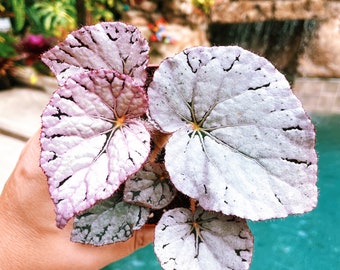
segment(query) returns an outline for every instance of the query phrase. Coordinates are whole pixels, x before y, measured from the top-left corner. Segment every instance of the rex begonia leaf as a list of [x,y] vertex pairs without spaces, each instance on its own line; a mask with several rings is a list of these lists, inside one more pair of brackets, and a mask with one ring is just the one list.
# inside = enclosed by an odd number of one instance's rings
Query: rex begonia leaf
[[69,34],[66,39],[42,55],[42,60],[52,71],[55,74],[60,85],[68,79],[73,74],[95,69],[113,69],[121,73],[126,74],[134,78],[139,85],[143,85],[146,79],[146,68],[149,58],[148,54],[149,48],[147,41],[142,37],[140,32],[135,26],[129,25],[119,22],[103,22],[92,26],[85,26]]
[[99,203],[75,217],[74,221],[73,230],[71,236],[71,240],[75,242],[91,244],[98,246],[124,241],[132,237],[134,230],[138,230],[144,225],[148,218],[149,212],[147,208],[127,203],[122,200],[123,194],[117,191],[113,196]]
[[155,72],[153,80],[148,90],[150,115],[152,119],[163,132],[174,132],[165,148],[165,164],[171,180],[179,191],[199,201],[200,205],[207,210],[220,211],[227,215],[233,215],[254,220],[268,219],[311,211],[317,203],[317,156],[315,150],[315,134],[314,127],[297,97],[293,94],[285,77],[275,69],[273,65],[265,59],[236,46],[226,47],[198,47],[185,50],[174,57],[166,59]]
[[154,249],[163,269],[175,269],[179,270],[183,269],[202,270],[212,269],[216,270],[235,269],[241,270],[248,269],[251,262],[253,250],[253,237],[247,225],[245,220],[234,216],[227,216],[220,213],[205,211],[199,206],[193,214],[190,209],[183,208],[176,208],[165,212],[156,227],[155,232],[155,236]]
[[124,195],[124,200],[127,202],[133,203],[145,206],[154,209],[159,209],[163,208],[169,204],[173,200],[176,195],[176,189],[170,181],[168,174],[163,163],[146,163],[136,174],[131,177],[125,182]]
[[48,178],[50,193],[56,208],[58,226],[63,227],[75,214],[87,209],[100,200],[110,197],[128,177],[138,171],[148,156],[150,149],[150,136],[139,116],[143,115],[147,109],[147,99],[145,91],[128,76],[108,70],[95,70],[88,72],[76,74],[68,79],[65,84],[56,91],[42,114],[41,151],[41,166]]

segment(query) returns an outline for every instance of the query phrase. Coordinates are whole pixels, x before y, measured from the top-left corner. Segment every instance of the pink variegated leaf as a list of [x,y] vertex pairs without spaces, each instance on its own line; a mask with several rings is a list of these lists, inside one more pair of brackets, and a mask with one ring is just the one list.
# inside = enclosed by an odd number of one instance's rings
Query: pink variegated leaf
[[48,178],[50,194],[55,204],[57,216],[57,225],[62,228],[75,214],[87,209],[100,200],[110,197],[128,177],[138,171],[148,156],[150,149],[150,136],[139,116],[143,115],[147,109],[147,98],[144,90],[139,86],[129,76],[120,74],[111,70],[95,70],[73,75],[54,93],[42,116],[41,148],[41,165]]
[[246,219],[259,220],[274,218],[311,211],[317,204],[317,157],[315,149],[315,134],[314,127],[297,97],[293,94],[285,77],[275,69],[273,65],[265,59],[236,46],[227,47],[198,47],[185,50],[174,57],[164,60],[154,74],[153,80],[148,89],[150,117],[163,132],[173,133],[165,148],[165,164],[171,180],[179,191],[197,200],[202,207],[207,210],[220,211],[227,215],[235,215]]
[[66,39],[42,55],[42,60],[52,71],[55,74],[60,85],[66,81],[68,77],[72,76],[73,74],[96,69],[112,69],[120,73],[129,75],[134,78],[139,85],[144,85],[146,78],[146,73],[145,71],[149,58],[148,54],[149,48],[147,41],[142,37],[140,32],[135,26],[129,25],[119,22],[104,22],[91,26],[86,26],[69,34]]

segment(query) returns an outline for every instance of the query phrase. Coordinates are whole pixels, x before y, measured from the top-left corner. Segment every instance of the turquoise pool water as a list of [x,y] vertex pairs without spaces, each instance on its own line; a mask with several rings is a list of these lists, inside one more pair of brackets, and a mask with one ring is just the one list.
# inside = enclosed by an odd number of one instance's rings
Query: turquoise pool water
[[[312,118],[316,127],[317,135],[317,149],[319,157],[319,178],[318,182],[319,194],[319,202],[317,208],[313,211],[303,215],[295,216],[291,216],[285,219],[267,221],[265,222],[250,222],[249,225],[255,237],[255,250],[250,270],[336,270],[340,269],[340,176],[340,115],[313,115]],[[153,252],[153,246],[150,245],[145,248],[140,250],[128,257],[112,264],[104,268],[104,270],[160,270],[161,268]]]

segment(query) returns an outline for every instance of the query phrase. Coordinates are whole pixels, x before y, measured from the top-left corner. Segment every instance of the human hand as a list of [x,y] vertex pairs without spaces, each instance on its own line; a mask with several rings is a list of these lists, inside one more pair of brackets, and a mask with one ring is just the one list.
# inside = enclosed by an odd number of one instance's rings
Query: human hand
[[112,262],[122,258],[132,253],[137,249],[151,243],[154,238],[154,228],[151,224],[144,226],[141,230],[135,231],[134,236],[127,241],[100,247],[70,242],[70,235],[73,225],[71,221],[63,230],[56,228],[54,206],[49,194],[46,177],[39,165],[40,147],[38,131],[28,142],[23,150],[15,168],[7,182],[0,197],[0,269],[92,269],[98,269]]

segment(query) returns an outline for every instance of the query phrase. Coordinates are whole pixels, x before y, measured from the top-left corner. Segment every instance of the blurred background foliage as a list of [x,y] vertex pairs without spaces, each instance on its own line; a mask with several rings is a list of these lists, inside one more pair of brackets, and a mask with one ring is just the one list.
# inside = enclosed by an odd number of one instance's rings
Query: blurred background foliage
[[75,6],[75,0],[60,0],[56,1],[52,1],[48,2],[43,1],[35,2],[31,5],[26,8],[27,19],[29,26],[29,31],[32,33],[42,33],[48,36],[54,36],[60,39],[64,37],[70,31],[74,30],[77,25],[77,14]]
[[212,6],[214,5],[215,1],[216,0],[193,0],[192,2],[197,8],[201,9],[204,13],[209,14]]
[[13,29],[13,34],[22,34],[28,31],[32,33],[39,33],[48,36],[53,36],[59,39],[63,39],[67,33],[86,23],[91,24],[101,21],[109,21],[119,19],[120,14],[128,8],[128,1],[120,0],[53,0],[49,1],[33,0],[0,0],[0,17],[10,17]]

